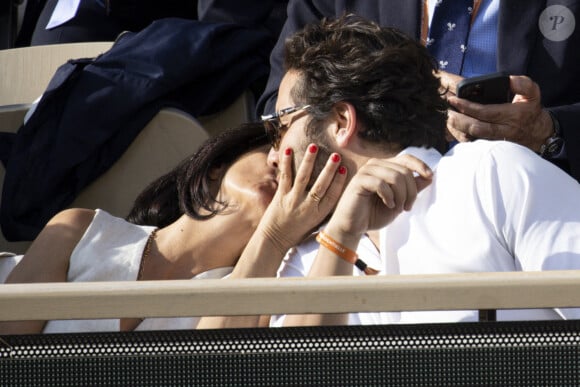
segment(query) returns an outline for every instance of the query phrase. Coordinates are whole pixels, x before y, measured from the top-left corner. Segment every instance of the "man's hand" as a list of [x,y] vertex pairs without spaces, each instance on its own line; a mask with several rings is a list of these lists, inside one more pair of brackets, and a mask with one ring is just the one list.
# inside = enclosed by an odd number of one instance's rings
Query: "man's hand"
[[456,84],[462,78],[444,73],[441,77],[443,83],[449,87],[448,102],[456,111],[450,110],[447,127],[450,134],[456,139],[463,142],[480,138],[494,140],[508,140],[525,146],[536,152],[553,132],[553,124],[549,113],[541,107],[541,93],[538,85],[527,76],[510,76],[510,85],[515,96],[511,103],[483,105],[459,98],[452,94],[456,89]]
[[456,96],[457,92],[457,85],[465,78],[459,75],[454,74],[443,71],[438,71],[435,75],[440,78],[441,84],[441,92],[445,92],[446,97]]

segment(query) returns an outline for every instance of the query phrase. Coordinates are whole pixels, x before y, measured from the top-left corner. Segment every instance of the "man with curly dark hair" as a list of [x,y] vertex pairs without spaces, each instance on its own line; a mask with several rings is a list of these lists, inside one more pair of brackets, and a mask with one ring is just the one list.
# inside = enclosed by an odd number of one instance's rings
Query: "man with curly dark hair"
[[[449,87],[448,100],[454,109],[450,110],[448,124],[449,138],[464,142],[479,138],[494,140],[508,140],[525,146],[553,162],[580,182],[580,132],[578,124],[580,120],[580,74],[577,70],[580,64],[580,30],[577,26],[580,19],[579,1],[543,0],[512,1],[486,0],[289,0],[286,21],[270,58],[270,75],[264,92],[258,101],[256,110],[260,115],[274,112],[278,88],[285,71],[283,67],[285,41],[308,24],[317,23],[323,18],[338,18],[345,12],[353,13],[376,22],[381,26],[398,28],[436,53],[431,34],[444,26],[450,31],[464,30],[451,19],[437,23],[438,14],[446,14],[450,17],[461,9],[469,14],[466,43],[446,46],[453,52],[460,68],[447,66],[447,61],[438,61],[439,71],[445,86]],[[458,83],[464,78],[486,75],[495,72],[510,74],[510,88],[515,97],[507,103],[484,105],[455,95]]]
[[[410,147],[432,150],[437,153],[445,148],[445,129],[448,107],[439,92],[439,81],[433,74],[433,62],[424,48],[395,29],[379,27],[353,15],[349,15],[339,20],[309,26],[301,33],[296,34],[287,44],[287,72],[280,89],[278,113],[262,118],[272,143],[268,162],[279,169],[282,158],[292,155],[296,174],[302,159],[316,153],[316,160],[308,187],[311,199],[322,209],[327,204],[336,202],[336,195],[313,184],[313,176],[319,176],[328,160],[341,164],[338,173],[352,177],[363,165],[371,165],[380,171],[378,176],[386,182],[394,214],[410,208],[418,193],[430,183],[431,171],[423,161],[411,155],[398,155]],[[242,257],[229,278],[275,276],[281,262],[274,259],[259,262]],[[359,268],[368,263],[367,273],[382,261],[378,252],[378,232],[362,238],[359,249],[362,260],[358,263]],[[200,327],[256,326],[259,322],[257,316],[237,317],[203,317]],[[261,230],[268,235],[269,241],[285,252],[288,238],[275,229]],[[311,242],[316,232],[302,244],[311,254],[319,245]],[[353,273],[357,275],[365,272],[364,268]],[[295,254],[296,261],[300,261],[300,254]],[[352,265],[348,268],[353,275]]]
[[[570,176],[526,147],[507,141],[478,140],[459,144],[443,155],[447,106],[440,93],[440,82],[434,75],[435,67],[425,48],[400,32],[347,14],[342,18],[308,26],[286,41],[285,73],[279,89],[275,115],[264,117],[273,145],[267,160],[275,167],[289,154],[294,154],[295,169],[308,153],[336,154],[342,165],[338,172],[348,174],[348,183],[330,219],[299,245],[289,250],[277,272],[278,277],[420,274],[580,269],[580,213],[565,206],[580,197],[580,185]],[[478,311],[446,311],[276,316],[269,321],[272,326],[291,325],[403,323],[478,320]],[[498,310],[498,319],[543,319],[580,318],[579,309]],[[245,262],[241,259],[231,275],[235,278],[273,275],[278,262]],[[337,199],[332,193],[313,189],[309,195],[322,206]],[[257,318],[226,318],[222,326],[252,326],[258,324]],[[272,242],[283,245],[284,235],[269,229]]]
[[[375,148],[381,158],[389,155],[393,156],[409,146],[432,147],[440,151],[445,152],[445,130],[448,106],[439,93],[440,80],[433,73],[433,62],[425,48],[396,29],[384,28],[352,15],[347,15],[343,19],[310,26],[286,42],[285,65],[287,71],[283,88],[289,85],[290,95],[295,105],[308,105],[307,141],[316,140],[323,148],[327,142],[327,134],[319,129],[340,104],[349,104],[354,110],[359,127],[355,135],[369,147]],[[277,105],[285,109],[287,104],[283,101]],[[362,152],[364,157],[370,155],[369,150]]]

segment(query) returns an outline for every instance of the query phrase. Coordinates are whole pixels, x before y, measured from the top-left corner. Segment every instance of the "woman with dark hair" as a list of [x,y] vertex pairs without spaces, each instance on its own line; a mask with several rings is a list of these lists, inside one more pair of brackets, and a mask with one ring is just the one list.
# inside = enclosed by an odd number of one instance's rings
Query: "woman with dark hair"
[[160,228],[165,227],[177,220],[181,215],[186,214],[195,219],[202,220],[211,218],[220,212],[220,208],[215,206],[216,202],[215,194],[211,189],[211,181],[215,179],[215,169],[228,166],[235,160],[252,149],[269,145],[263,124],[242,124],[238,129],[226,131],[213,138],[209,139],[195,154],[184,160],[170,172],[151,183],[137,198],[127,218],[129,222],[142,225],[152,225]]
[[[69,209],[57,214],[45,227],[7,279],[6,283],[158,280],[220,278],[228,275],[241,256],[246,256],[246,262],[267,257],[279,261],[287,249],[298,242],[321,222],[333,208],[345,182],[345,172],[340,168],[340,157],[334,155],[311,188],[307,188],[316,158],[316,146],[311,144],[308,154],[294,175],[292,168],[293,150],[287,149],[280,161],[278,177],[274,167],[268,166],[267,160],[270,142],[265,133],[263,123],[243,125],[209,140],[193,155],[167,174],[159,178],[143,191],[127,219],[117,218],[101,210]],[[4,334],[175,329],[191,329],[196,327],[200,318],[139,318],[10,322],[0,323],[0,333]]]

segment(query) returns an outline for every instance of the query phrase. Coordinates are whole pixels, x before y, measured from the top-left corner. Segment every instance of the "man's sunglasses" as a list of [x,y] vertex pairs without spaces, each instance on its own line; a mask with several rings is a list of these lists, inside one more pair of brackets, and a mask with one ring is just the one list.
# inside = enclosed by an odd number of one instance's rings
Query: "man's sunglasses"
[[310,105],[304,105],[298,106],[290,107],[283,109],[273,114],[260,116],[265,128],[266,133],[270,140],[271,145],[274,149],[278,150],[282,137],[288,128],[289,124],[285,124],[281,122],[280,118],[287,115],[306,109],[310,107]]

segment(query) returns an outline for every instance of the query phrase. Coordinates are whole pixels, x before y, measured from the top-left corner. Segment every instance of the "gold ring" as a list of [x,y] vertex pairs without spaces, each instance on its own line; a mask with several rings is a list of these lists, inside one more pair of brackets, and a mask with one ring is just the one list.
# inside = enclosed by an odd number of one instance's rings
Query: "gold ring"
[[310,196],[315,202],[319,202],[321,199],[321,197],[316,194],[317,193],[312,192],[311,191]]

